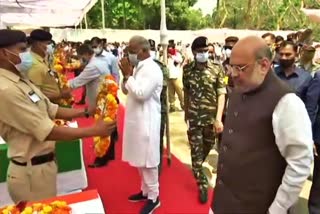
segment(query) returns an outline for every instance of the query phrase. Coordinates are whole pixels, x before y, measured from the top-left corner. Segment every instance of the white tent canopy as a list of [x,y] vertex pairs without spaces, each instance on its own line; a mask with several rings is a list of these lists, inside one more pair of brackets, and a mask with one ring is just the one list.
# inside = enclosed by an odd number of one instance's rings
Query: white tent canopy
[[0,0],[0,21],[3,25],[8,26],[19,26],[23,25],[48,27],[54,27],[75,26],[79,24],[82,20],[85,14],[93,7],[97,0]]
[[302,9],[302,10],[312,21],[320,23],[320,9]]

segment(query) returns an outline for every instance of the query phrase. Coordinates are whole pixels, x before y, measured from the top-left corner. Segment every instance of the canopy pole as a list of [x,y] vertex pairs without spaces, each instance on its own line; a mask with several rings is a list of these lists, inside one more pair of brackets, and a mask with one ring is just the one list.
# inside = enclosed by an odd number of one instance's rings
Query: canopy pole
[[85,29],[88,29],[87,14],[87,12],[84,17],[85,25]]
[[104,4],[104,0],[101,0],[101,5],[102,19],[102,29],[105,29],[105,11]]
[[[165,0],[161,0],[160,2],[161,8],[161,14],[160,33],[160,43],[162,47],[163,51],[163,62],[166,67],[168,63],[167,55],[168,41],[168,33],[166,23],[166,2]],[[167,156],[168,160],[167,161],[170,166],[171,164],[171,154],[170,127],[169,113],[169,109],[167,106],[166,118],[166,129],[165,127],[166,138]],[[169,98],[168,91],[167,89],[167,98],[166,102],[168,107],[169,105],[168,96]]]

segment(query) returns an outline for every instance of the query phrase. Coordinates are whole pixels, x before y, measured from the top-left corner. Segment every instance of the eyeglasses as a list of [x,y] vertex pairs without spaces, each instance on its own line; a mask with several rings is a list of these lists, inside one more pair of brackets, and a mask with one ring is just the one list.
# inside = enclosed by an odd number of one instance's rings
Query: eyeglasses
[[242,66],[240,65],[232,65],[228,64],[230,65],[226,65],[227,71],[230,72],[237,72],[237,73],[241,72],[245,72],[244,70],[250,65],[252,64],[247,64]]

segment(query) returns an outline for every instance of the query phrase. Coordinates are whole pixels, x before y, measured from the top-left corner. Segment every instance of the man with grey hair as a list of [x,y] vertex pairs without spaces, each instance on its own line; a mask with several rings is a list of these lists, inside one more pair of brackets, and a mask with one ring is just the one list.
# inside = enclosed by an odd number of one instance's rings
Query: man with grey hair
[[230,95],[226,120],[219,153],[217,178],[211,210],[216,214],[235,213],[254,213],[287,214],[289,210],[297,200],[303,185],[310,173],[310,169],[313,159],[313,144],[311,123],[304,104],[301,100],[290,88],[286,83],[277,78],[272,69],[272,55],[270,50],[263,39],[251,36],[241,40],[233,47],[229,64],[227,68],[231,75],[234,85],[234,89]]
[[129,56],[122,58],[119,65],[124,77],[121,85],[123,91],[127,96],[126,110],[123,143],[123,160],[127,162],[132,166],[137,167],[142,180],[141,185],[141,191],[137,194],[130,196],[129,201],[135,202],[148,200],[139,214],[147,214],[151,213],[160,206],[159,195],[158,168],[160,161],[160,137],[161,107],[160,96],[163,84],[163,75],[160,68],[150,55],[150,45],[148,40],[140,36],[135,36],[130,39],[128,49]]

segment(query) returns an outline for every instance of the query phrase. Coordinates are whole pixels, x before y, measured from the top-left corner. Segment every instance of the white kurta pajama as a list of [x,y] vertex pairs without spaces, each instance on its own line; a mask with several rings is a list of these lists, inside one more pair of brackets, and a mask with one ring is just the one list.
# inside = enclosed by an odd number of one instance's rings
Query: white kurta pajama
[[162,90],[163,80],[163,75],[159,66],[150,58],[140,62],[134,71],[133,75],[122,85],[128,92],[127,96],[126,111],[124,125],[123,150],[123,161],[127,162],[131,165],[138,168],[142,179],[141,189],[145,195],[148,195],[148,198],[154,200],[158,197],[159,192],[158,175],[158,166],[160,162],[160,133],[161,111],[160,95]]

